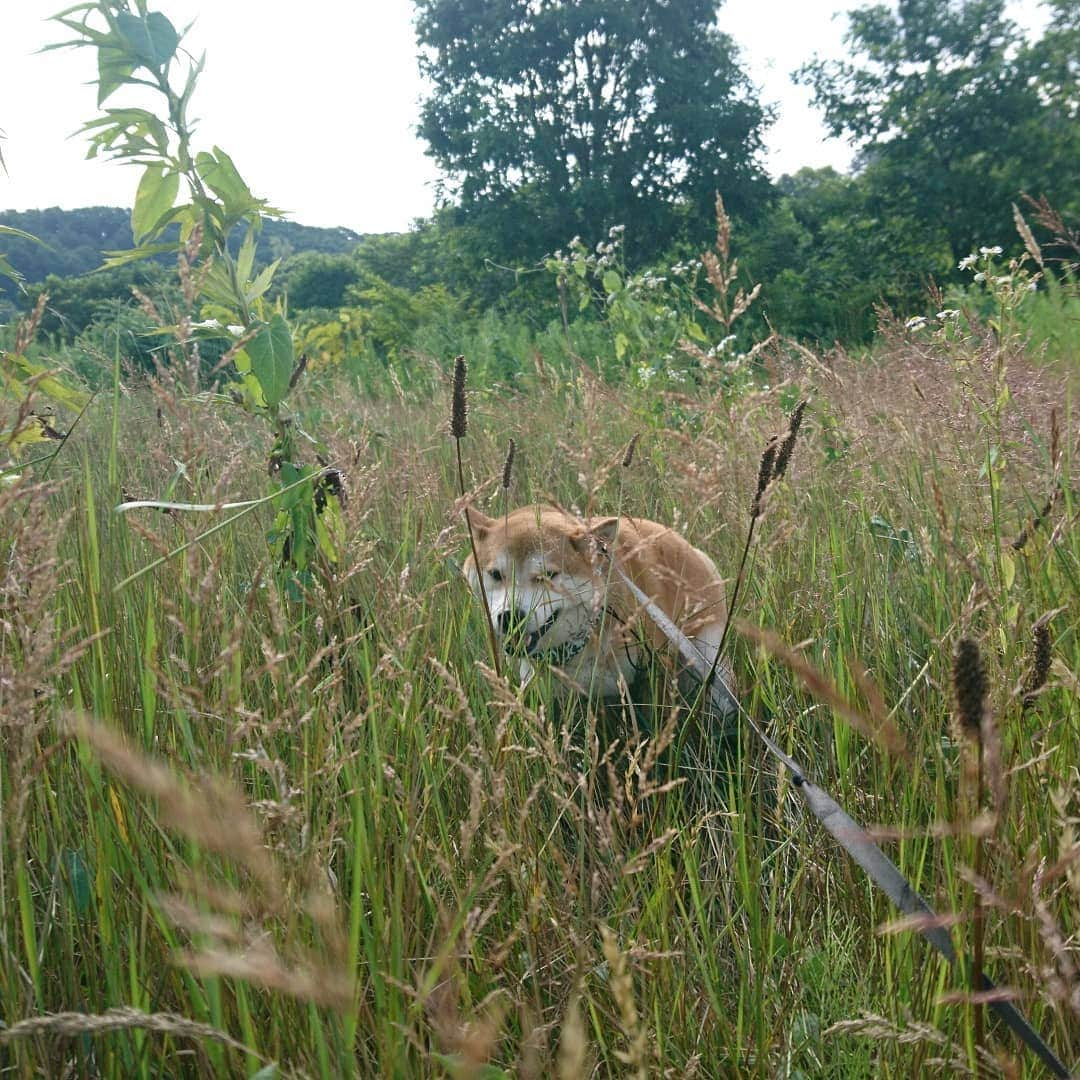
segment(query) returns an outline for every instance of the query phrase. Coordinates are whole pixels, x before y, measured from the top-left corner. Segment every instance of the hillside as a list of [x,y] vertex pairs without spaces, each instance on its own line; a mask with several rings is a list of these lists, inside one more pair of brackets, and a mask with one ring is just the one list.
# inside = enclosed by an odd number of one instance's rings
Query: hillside
[[[39,243],[17,237],[4,237],[3,249],[9,260],[28,282],[43,282],[47,276],[70,277],[87,273],[101,266],[104,252],[129,249],[133,244],[129,209],[97,206],[71,210],[56,208],[21,211],[0,211],[0,224],[20,229],[38,238]],[[301,252],[344,254],[353,250],[363,236],[346,228],[319,228],[282,220],[264,219],[257,251],[258,260],[263,262]],[[0,310],[5,299],[17,302],[18,290],[13,282],[0,276]],[[163,261],[173,263],[173,256],[162,256]]]

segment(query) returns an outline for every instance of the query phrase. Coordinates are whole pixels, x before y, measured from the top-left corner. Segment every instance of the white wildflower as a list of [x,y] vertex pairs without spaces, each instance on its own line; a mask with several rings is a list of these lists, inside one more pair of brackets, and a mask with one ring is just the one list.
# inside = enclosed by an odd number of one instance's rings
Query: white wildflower
[[955,319],[959,314],[959,309],[944,309],[936,313],[936,318],[942,320]]
[[980,254],[984,256],[991,255],[1000,255],[1003,251],[1002,247],[996,245],[988,248],[987,246],[980,247]]
[[246,332],[244,327],[240,325],[228,325],[226,328],[229,333],[237,337],[241,336]]
[[978,257],[973,253],[961,259],[958,265],[958,269],[962,271],[968,269],[976,263]]
[[926,325],[927,319],[922,316],[913,316],[906,321],[905,326],[907,330],[916,330],[921,328]]
[[222,325],[219,320],[215,318],[211,318],[200,322],[194,322],[190,325],[192,329],[221,329]]
[[609,230],[609,238],[614,239],[620,236],[625,230],[625,225],[613,225]]
[[974,274],[973,281],[979,283],[986,281],[986,274],[982,272]]

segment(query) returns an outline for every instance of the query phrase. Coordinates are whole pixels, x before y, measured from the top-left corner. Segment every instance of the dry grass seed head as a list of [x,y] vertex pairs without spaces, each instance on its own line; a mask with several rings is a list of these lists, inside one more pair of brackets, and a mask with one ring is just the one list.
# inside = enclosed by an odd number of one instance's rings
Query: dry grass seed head
[[190,837],[210,851],[234,861],[245,868],[259,888],[260,899],[268,911],[278,910],[283,900],[285,889],[248,807],[240,795],[214,778],[195,783],[185,781],[152,758],[133,749],[119,735],[84,716],[70,719],[72,729],[89,743],[103,764],[126,782],[157,800],[165,823]]
[[648,1076],[647,1033],[641,1024],[634,996],[633,980],[626,957],[619,947],[614,933],[605,925],[600,930],[603,954],[608,965],[611,992],[619,1011],[620,1025],[628,1043],[626,1051],[616,1051],[616,1057],[634,1070],[633,1075],[641,1080]]
[[0,1029],[0,1045],[6,1045],[18,1039],[47,1035],[71,1038],[99,1035],[121,1030],[142,1030],[181,1038],[208,1039],[222,1043],[260,1060],[266,1061],[260,1054],[218,1029],[169,1012],[147,1013],[129,1006],[110,1008],[102,1014],[90,1014],[74,1012],[55,1013],[32,1017]]
[[44,315],[49,297],[48,293],[42,292],[38,297],[30,313],[17,323],[13,353],[17,356],[23,355],[35,337]]
[[584,1080],[588,1075],[588,1048],[587,1035],[582,1014],[580,992],[575,991],[570,998],[563,1020],[559,1043],[556,1067],[558,1080]]

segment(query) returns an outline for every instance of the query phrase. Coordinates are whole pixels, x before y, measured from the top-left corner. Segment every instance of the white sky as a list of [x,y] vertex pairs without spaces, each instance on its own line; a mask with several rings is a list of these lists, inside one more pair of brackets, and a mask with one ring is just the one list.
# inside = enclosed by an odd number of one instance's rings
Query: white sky
[[[206,50],[207,61],[190,113],[200,119],[196,149],[220,145],[230,154],[254,192],[305,225],[346,226],[362,233],[400,230],[432,209],[436,171],[415,134],[422,88],[416,67],[410,0],[309,0],[293,6],[273,0],[155,0],[151,6],[164,11],[178,28],[196,19],[185,43],[194,54]],[[94,53],[87,49],[35,54],[43,44],[68,37],[63,28],[43,21],[73,0],[6,0],[0,19],[0,129],[8,136],[1,145],[9,175],[0,174],[0,209],[130,205],[138,175],[134,168],[102,159],[85,160],[85,141],[68,136],[95,114]],[[807,165],[846,168],[851,158],[846,144],[826,139],[806,89],[792,85],[789,73],[813,55],[843,56],[844,11],[859,5],[859,0],[726,0],[720,12],[721,27],[742,47],[744,67],[761,90],[762,101],[778,105],[778,122],[769,130],[767,166],[774,176]],[[1013,0],[1010,12],[1024,27],[1040,27],[1046,22],[1036,0]]]

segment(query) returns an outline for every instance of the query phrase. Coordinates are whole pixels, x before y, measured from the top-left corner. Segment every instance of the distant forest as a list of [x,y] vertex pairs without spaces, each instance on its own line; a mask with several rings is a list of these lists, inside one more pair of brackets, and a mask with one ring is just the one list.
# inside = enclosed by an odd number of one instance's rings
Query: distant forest
[[[83,275],[101,267],[105,252],[129,250],[133,245],[130,209],[98,206],[73,210],[54,208],[22,211],[0,211],[0,224],[19,229],[37,238],[40,243],[13,236],[4,237],[4,249],[10,261],[29,283],[43,283],[50,274],[62,278]],[[361,235],[345,228],[318,228],[275,219],[265,219],[257,247],[257,259],[263,263],[302,252],[344,254],[351,252],[362,239]],[[0,304],[13,301],[18,292],[17,284],[0,275]],[[160,256],[158,261],[171,266],[175,264],[175,255]]]

